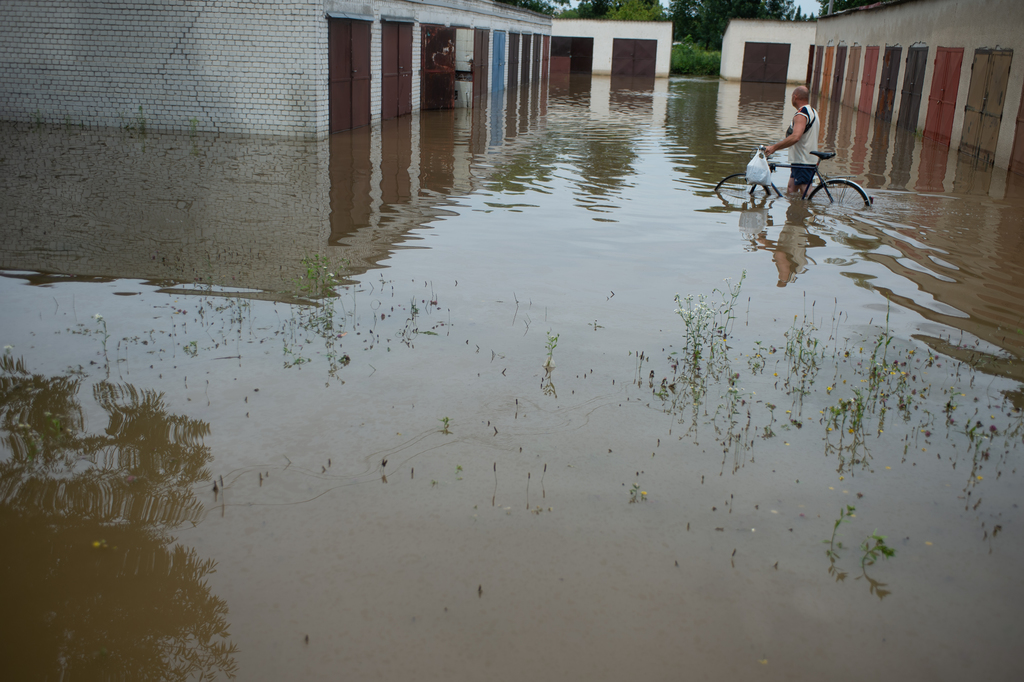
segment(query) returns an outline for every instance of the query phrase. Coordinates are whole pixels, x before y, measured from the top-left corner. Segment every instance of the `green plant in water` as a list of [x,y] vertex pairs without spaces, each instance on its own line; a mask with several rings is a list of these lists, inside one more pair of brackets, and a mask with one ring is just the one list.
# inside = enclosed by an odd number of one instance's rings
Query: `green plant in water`
[[[450,418],[446,416],[439,419],[442,425],[440,432],[443,434],[450,434],[449,426],[450,426]],[[458,468],[461,470],[461,467]]]
[[296,282],[299,291],[307,297],[316,299],[333,296],[335,287],[339,284],[341,269],[332,271],[328,257],[318,254],[301,258],[301,262],[305,269],[305,273]]
[[879,536],[877,529],[864,541],[860,548],[864,553],[861,560],[862,567],[873,565],[879,558],[886,559],[894,556],[895,550],[889,547],[885,542],[887,536]]
[[44,120],[40,109],[38,109],[32,114],[33,123],[37,130],[41,129],[44,124]]
[[146,136],[146,127],[147,121],[145,116],[143,112],[143,107],[141,104],[138,108],[138,112],[136,116],[136,125],[141,135]]
[[647,492],[641,490],[638,483],[634,483],[630,490],[630,497],[629,502],[630,504],[647,501]]
[[851,505],[846,505],[845,509],[841,508],[839,517],[835,520],[833,531],[830,540],[826,541],[829,545],[829,549],[825,551],[827,556],[832,560],[840,558],[835,549],[843,549],[843,545],[841,541],[837,543],[836,538],[838,529],[842,523],[846,522],[855,515],[856,508]]
[[548,331],[546,344],[547,356],[543,366],[549,371],[555,367],[553,360],[553,353],[557,345],[560,335],[556,334],[553,335],[550,331]]

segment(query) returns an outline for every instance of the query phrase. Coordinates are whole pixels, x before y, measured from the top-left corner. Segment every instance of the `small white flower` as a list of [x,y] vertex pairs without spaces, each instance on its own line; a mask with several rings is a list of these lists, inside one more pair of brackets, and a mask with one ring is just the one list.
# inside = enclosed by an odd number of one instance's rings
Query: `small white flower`
[[13,347],[12,345],[5,345],[4,348],[5,353],[9,353],[8,354],[12,351]]
[[97,321],[99,321],[103,319],[103,316],[100,314],[98,313],[93,316]]

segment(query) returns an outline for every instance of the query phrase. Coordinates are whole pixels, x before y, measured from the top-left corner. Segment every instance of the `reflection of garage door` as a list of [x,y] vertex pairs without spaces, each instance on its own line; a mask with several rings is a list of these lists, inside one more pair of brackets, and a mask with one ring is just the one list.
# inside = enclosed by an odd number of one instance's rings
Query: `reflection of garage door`
[[616,37],[613,41],[613,49],[611,75],[616,76],[636,76],[653,77],[655,73],[657,46],[657,40],[621,39]]
[[741,81],[757,82],[785,83],[787,79],[790,50],[790,44],[745,42],[745,46]]

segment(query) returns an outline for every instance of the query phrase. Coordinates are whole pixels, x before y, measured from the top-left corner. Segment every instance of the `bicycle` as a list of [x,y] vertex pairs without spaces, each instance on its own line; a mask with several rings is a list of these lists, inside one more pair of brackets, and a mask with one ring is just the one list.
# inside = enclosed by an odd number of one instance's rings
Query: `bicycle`
[[[824,152],[814,151],[810,154],[818,157],[819,161],[814,167],[814,173],[818,180],[818,184],[812,188],[813,183],[809,183],[805,188],[801,199],[813,200],[820,195],[827,198],[830,203],[858,207],[871,207],[873,200],[859,184],[844,178],[826,178],[819,170],[820,163],[836,156],[835,152]],[[745,171],[724,177],[715,187],[715,193],[723,193],[743,199],[748,197],[752,198],[758,185],[747,185]],[[793,168],[792,164],[776,162],[769,160],[769,168],[773,172],[778,168]],[[760,185],[770,197],[772,189],[779,198],[782,194],[773,183],[769,185]]]

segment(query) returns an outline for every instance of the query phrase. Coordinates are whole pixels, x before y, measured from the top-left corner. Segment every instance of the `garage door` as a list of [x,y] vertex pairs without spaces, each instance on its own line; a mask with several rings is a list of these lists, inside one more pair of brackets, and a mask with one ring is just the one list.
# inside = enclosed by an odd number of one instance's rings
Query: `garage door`
[[368,125],[370,120],[370,22],[344,19],[329,19],[328,65],[330,133],[338,132]]
[[975,53],[970,88],[968,93],[960,151],[968,155],[976,157],[983,163],[993,164],[1007,88],[1007,84],[1012,56],[1012,50],[978,49]]
[[866,113],[871,113],[873,100],[875,89],[875,83],[878,64],[879,46],[868,46],[864,53],[864,60],[863,73],[861,81],[861,92],[858,107],[859,111]]
[[616,76],[627,76],[654,77],[657,51],[657,40],[624,39],[616,38],[613,41],[613,49],[611,75]]
[[844,45],[837,47],[835,63],[835,68],[833,74],[831,94],[831,99],[833,102],[840,103],[843,88],[848,47]]
[[927,46],[912,46],[908,52],[907,63],[901,95],[901,106],[896,126],[911,130],[916,130],[919,117],[919,112],[923,89],[928,49]]
[[768,43],[746,42],[745,45],[743,65],[741,77],[741,81],[754,82],[785,83],[787,78],[791,44],[783,43]]
[[883,121],[887,122],[891,121],[899,72],[899,64],[902,53],[902,47],[896,46],[887,46],[884,54],[881,75],[879,83],[878,99],[876,111],[876,116]]
[[422,24],[421,69],[421,109],[428,110],[449,109],[454,108],[455,98],[455,58],[456,28]]
[[951,141],[951,136],[964,50],[963,48],[954,48],[938,47],[936,56],[924,133],[924,137],[949,146]]

